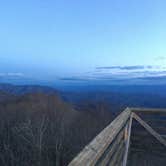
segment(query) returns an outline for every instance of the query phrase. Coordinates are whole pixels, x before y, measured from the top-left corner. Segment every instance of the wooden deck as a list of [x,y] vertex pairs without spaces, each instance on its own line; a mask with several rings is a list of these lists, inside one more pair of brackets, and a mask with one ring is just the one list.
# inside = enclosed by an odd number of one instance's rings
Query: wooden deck
[[166,109],[161,109],[139,108],[127,108],[91,142],[72,160],[69,166],[94,166],[98,165],[105,166],[150,166],[166,166]]

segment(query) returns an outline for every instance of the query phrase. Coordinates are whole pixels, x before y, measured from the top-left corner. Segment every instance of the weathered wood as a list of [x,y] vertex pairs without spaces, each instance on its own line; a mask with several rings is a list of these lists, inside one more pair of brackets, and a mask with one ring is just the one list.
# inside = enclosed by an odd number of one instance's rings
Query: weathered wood
[[127,164],[128,153],[129,149],[130,140],[131,132],[132,120],[133,116],[132,118],[133,112],[130,116],[130,119],[127,131],[126,132],[127,137],[126,140],[126,144],[125,151],[124,155],[123,162],[122,166],[126,166]]
[[120,130],[120,132],[110,146],[104,153],[108,153],[106,155],[102,155],[101,158],[101,160],[100,158],[96,164],[96,165],[100,165],[98,166],[103,165],[107,165],[110,159],[114,154],[117,150],[118,147],[123,140],[124,142],[123,138],[124,140],[124,130],[123,128],[121,132]]
[[90,144],[85,147],[82,151],[69,165],[70,166],[91,166],[95,165],[98,160],[102,155],[107,148],[111,143],[120,131],[121,129],[126,123],[129,118],[131,113],[130,109],[127,108],[127,109],[120,114],[117,118],[100,133]]
[[[135,135],[134,139],[132,136],[132,141],[139,142],[140,136],[144,136],[145,131],[140,128],[138,124],[140,124],[155,138],[159,141],[161,146],[158,150],[166,148],[165,132],[161,132],[162,130],[165,131],[165,125],[166,109],[162,109],[140,108],[127,108],[109,125],[85,147],[71,162],[68,166],[95,166],[100,165],[104,166],[108,165],[113,166],[125,166],[128,164],[129,146],[130,146],[131,126],[133,126],[136,130],[131,133]],[[147,118],[148,124],[140,118],[144,116],[146,120]],[[133,117],[137,122],[132,124]],[[157,129],[160,133],[157,132],[153,129]],[[136,115],[137,112],[140,116]],[[146,147],[142,146],[143,147],[146,149]],[[145,141],[145,145],[147,144]],[[150,134],[149,137],[150,139]]]
[[143,119],[145,120],[143,121],[145,121],[152,124],[159,125],[160,125],[161,122],[163,124],[161,125],[166,125],[166,122],[165,124],[166,120],[166,116],[163,115],[163,116],[160,115],[159,117],[158,114],[157,114],[153,116],[145,116],[137,114],[137,115]]
[[160,112],[166,113],[166,109],[164,108],[136,108],[130,107],[129,109],[133,112],[149,112],[154,113],[157,112],[155,113]]
[[111,166],[115,166],[117,162],[117,160],[118,162],[120,158],[119,158],[121,153],[125,147],[125,143],[124,140],[122,141],[121,142],[119,146],[116,151],[116,152],[110,160],[108,165]]
[[161,143],[165,146],[166,146],[166,140],[161,137],[160,134],[159,134],[153,129],[144,121],[138,116],[134,113],[131,114],[133,114],[133,118],[139,122],[150,134],[151,132],[151,136],[152,135]]

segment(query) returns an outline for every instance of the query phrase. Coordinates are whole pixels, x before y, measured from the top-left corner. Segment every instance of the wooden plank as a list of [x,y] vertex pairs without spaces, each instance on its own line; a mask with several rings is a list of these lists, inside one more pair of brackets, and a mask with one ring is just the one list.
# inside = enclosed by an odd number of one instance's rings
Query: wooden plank
[[[137,115],[134,113],[136,113],[149,116],[149,115],[153,118],[155,114],[159,115],[159,119],[158,122],[160,120],[160,116],[163,112],[164,116],[166,112],[166,109],[136,108],[128,108],[124,111],[109,125],[88,145],[83,149],[77,157],[73,159],[73,161],[68,165],[71,166],[78,166],[76,165],[82,166],[86,165],[87,166],[94,166],[101,157],[102,155],[103,159],[101,160],[102,162],[104,158],[104,161],[102,165],[106,163],[110,159],[111,160],[113,152],[116,149],[115,146],[118,143],[114,144],[118,139],[118,137],[117,136],[128,120],[131,114],[131,112],[133,112],[132,114],[137,121],[161,143],[165,146],[166,146],[166,140],[151,127]],[[127,138],[125,152],[125,156],[128,156],[129,142],[130,142],[129,133],[124,136]],[[121,148],[122,145],[120,140],[118,147],[119,150],[119,144]],[[112,157],[114,158],[114,162],[116,163],[117,158]],[[127,162],[127,158],[126,160],[125,158],[123,163]],[[118,150],[120,154],[121,153],[123,152]],[[114,148],[109,148],[111,144],[111,147],[114,147]],[[111,150],[107,152],[108,148]],[[109,153],[107,154],[105,156],[105,153]],[[117,139],[117,140],[114,141],[114,139]],[[131,130],[130,133],[131,135]],[[123,157],[126,158],[128,157]]]
[[138,116],[142,117],[147,120],[166,120],[166,114],[164,113],[160,114],[154,113],[156,114],[148,114],[148,115],[145,113],[141,114],[137,113]]
[[134,113],[132,113],[133,118],[139,122],[148,132],[156,138],[159,142],[165,146],[166,146],[166,140],[162,138],[163,137],[159,135],[161,134],[159,134],[153,129],[144,121],[138,116]]
[[[115,166],[118,161],[119,161],[120,158],[119,158],[121,153],[125,147],[126,147],[124,146],[125,144],[124,140],[122,141],[121,142],[118,148],[117,148],[116,153],[113,155],[113,157],[110,159],[109,163],[107,165],[109,165],[109,166]],[[119,158],[119,159],[118,159]]]
[[124,155],[123,162],[122,166],[126,166],[127,164],[128,153],[129,149],[130,141],[131,132],[132,120],[133,117],[132,116],[133,112],[130,116],[130,119],[127,131],[126,132],[127,137],[126,140],[127,138],[126,143],[125,151]]
[[125,150],[125,144],[123,150],[122,148],[120,155],[119,153],[119,157],[117,157],[117,160],[115,166],[122,166],[123,162],[123,158]]
[[147,121],[145,122],[149,123],[149,125],[159,126],[163,127],[162,126],[166,128],[166,119],[155,119],[157,120],[153,119],[147,119],[143,117],[144,121]]
[[129,109],[133,112],[150,112],[154,113],[157,112],[161,112],[166,113],[166,109],[164,108],[136,108],[130,107]]
[[77,157],[73,159],[69,165],[70,166],[91,166],[95,165],[98,160],[102,155],[107,148],[116,137],[122,128],[126,123],[129,118],[131,113],[130,109],[127,108],[109,125],[88,145],[80,152]]
[[114,154],[115,152],[116,154],[117,149],[122,141],[125,141],[123,140],[124,136],[124,128],[118,135],[115,139],[111,145],[112,146],[103,153],[107,153],[106,152],[108,153],[104,156],[101,157],[103,157],[102,161],[100,158],[99,161],[95,164],[98,165],[107,165],[110,159]]

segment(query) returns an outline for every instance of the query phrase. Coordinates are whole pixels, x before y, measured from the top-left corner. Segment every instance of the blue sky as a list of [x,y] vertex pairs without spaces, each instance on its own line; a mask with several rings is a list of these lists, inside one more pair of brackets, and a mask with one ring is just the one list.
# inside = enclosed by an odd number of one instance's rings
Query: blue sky
[[0,2],[0,73],[10,73],[23,74],[31,77],[47,79],[51,79],[59,77],[86,76],[86,73],[91,73],[95,72],[97,67],[122,66],[149,65],[162,67],[166,66],[166,9],[166,0],[77,0],[29,0],[25,1],[19,0],[6,0]]

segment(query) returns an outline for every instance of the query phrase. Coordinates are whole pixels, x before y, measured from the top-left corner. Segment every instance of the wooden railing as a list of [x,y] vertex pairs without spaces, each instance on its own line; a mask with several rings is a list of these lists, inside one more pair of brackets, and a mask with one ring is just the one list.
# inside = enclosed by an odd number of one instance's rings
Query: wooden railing
[[[115,165],[120,166],[126,166],[128,157],[130,142],[131,130],[132,124],[132,120],[134,119],[140,123],[149,133],[159,141],[162,145],[166,147],[166,141],[164,137],[156,131],[143,120],[141,118],[138,114],[146,114],[150,113],[150,115],[154,113],[163,114],[161,113],[165,113],[166,116],[166,109],[162,109],[134,108],[126,108],[121,114],[97,136],[86,147],[73,159],[69,165],[70,166],[94,166],[99,165],[104,166],[108,165],[113,166]],[[160,118],[157,120],[161,120]],[[166,119],[164,119],[165,121],[166,123]]]

